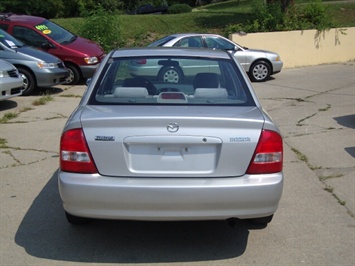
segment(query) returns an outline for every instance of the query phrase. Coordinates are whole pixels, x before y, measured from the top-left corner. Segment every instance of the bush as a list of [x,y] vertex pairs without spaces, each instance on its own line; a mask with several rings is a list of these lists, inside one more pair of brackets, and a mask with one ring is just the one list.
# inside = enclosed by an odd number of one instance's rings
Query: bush
[[328,29],[331,27],[331,23],[329,17],[327,17],[326,13],[326,9],[325,7],[320,0],[318,0],[314,2],[304,6],[304,7],[301,11],[300,18],[302,18],[303,23],[306,28],[310,29],[315,28],[319,30],[323,30]]
[[226,35],[237,32],[244,32],[248,33],[255,32],[268,32],[273,31],[282,30],[283,26],[284,15],[281,9],[280,4],[265,4],[259,1],[253,1],[252,6],[252,12],[250,17],[245,24],[230,25],[226,27]]
[[192,9],[189,5],[185,4],[177,4],[170,6],[168,9],[168,14],[175,14],[188,13],[192,11]]
[[94,12],[88,13],[84,20],[83,25],[80,30],[80,35],[84,37],[94,41],[100,44],[106,52],[107,52],[118,47],[122,44],[122,39],[120,33],[120,29],[119,25],[118,16],[115,16],[111,13],[109,13],[100,6],[98,6]]
[[228,25],[225,30],[227,35],[237,32],[241,32],[242,31],[247,33],[258,32],[285,31],[283,30],[299,30],[314,29],[323,30],[328,29],[332,26],[329,18],[326,17],[326,11],[325,7],[320,0],[314,0],[312,3],[290,7],[283,13],[280,4],[264,4],[264,3],[255,1],[253,2],[251,18],[244,24]]

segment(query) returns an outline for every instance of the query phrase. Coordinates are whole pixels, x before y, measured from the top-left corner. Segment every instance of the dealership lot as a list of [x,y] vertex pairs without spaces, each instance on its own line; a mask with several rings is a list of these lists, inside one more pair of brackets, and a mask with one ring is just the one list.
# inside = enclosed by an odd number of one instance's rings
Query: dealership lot
[[34,106],[33,102],[42,96],[19,97],[0,102],[0,118],[9,113],[18,113],[17,117],[0,124],[0,198],[1,202],[0,223],[1,232],[0,247],[0,261],[2,265],[79,265],[90,262],[96,265],[125,264],[151,264],[162,263],[166,265],[226,265],[248,264],[263,265],[269,264],[292,265],[353,265],[355,261],[354,181],[355,171],[355,82],[354,77],[355,63],[350,62],[345,64],[325,65],[284,70],[265,83],[252,83],[264,107],[271,115],[279,126],[284,137],[285,159],[284,167],[285,186],[279,209],[270,225],[265,228],[254,227],[245,222],[239,221],[231,228],[224,222],[176,222],[164,223],[111,221],[97,221],[82,227],[73,227],[67,223],[62,209],[57,187],[58,149],[60,134],[66,120],[79,101],[86,86],[60,86],[43,92],[51,95],[53,100],[44,105]]

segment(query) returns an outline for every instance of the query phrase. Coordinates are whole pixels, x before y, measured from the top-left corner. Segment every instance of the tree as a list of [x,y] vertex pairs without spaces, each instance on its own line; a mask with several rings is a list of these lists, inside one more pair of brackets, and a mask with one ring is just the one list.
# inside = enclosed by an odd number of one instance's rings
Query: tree
[[275,4],[280,3],[281,7],[281,9],[284,13],[286,11],[288,7],[293,5],[294,4],[294,0],[264,0],[266,4]]

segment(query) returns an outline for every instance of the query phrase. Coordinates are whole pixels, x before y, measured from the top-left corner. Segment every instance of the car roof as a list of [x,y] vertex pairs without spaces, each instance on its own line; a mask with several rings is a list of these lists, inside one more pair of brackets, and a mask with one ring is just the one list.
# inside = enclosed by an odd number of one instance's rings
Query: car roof
[[168,36],[178,37],[182,37],[197,36],[214,36],[223,37],[217,34],[203,33],[179,33],[177,34],[172,34]]
[[128,48],[115,50],[111,56],[112,58],[119,57],[125,57],[148,56],[172,56],[172,57],[176,56],[199,57],[214,58],[225,59],[229,59],[231,58],[229,53],[225,51],[221,50],[216,50],[201,48],[192,48],[170,47],[142,47],[140,48]]
[[20,15],[9,13],[5,14],[1,14],[0,16],[0,20],[4,21],[21,23],[25,23],[31,25],[36,25],[43,22],[46,19],[44,18],[35,16],[25,15]]

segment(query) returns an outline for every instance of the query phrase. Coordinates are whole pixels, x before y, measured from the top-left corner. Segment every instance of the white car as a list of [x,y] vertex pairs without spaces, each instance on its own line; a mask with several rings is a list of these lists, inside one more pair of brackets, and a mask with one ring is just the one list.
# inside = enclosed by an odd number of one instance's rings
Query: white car
[[277,53],[263,50],[250,49],[237,44],[226,38],[219,35],[213,34],[183,33],[185,34],[175,34],[167,36],[149,45],[149,47],[186,47],[219,49],[227,51],[233,54],[248,74],[251,81],[260,82],[266,81],[272,75],[280,72],[283,66],[283,63]]
[[15,66],[14,66],[10,63],[4,60],[0,59],[0,100],[3,100],[8,99],[12,97],[19,96],[22,94],[23,84],[23,80]]

